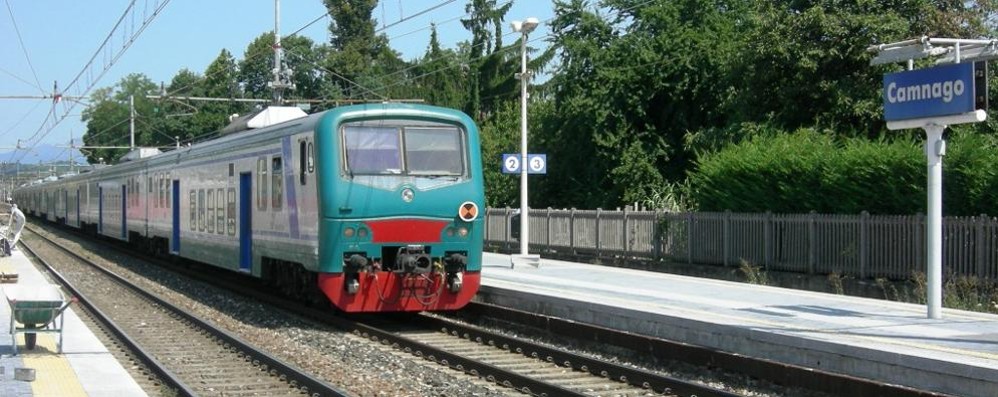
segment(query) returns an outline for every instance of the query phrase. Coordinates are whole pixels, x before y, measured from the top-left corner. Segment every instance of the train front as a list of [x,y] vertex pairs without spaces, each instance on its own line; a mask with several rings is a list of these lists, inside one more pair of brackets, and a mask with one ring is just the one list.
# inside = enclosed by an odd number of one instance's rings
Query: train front
[[316,159],[319,182],[319,287],[335,306],[346,312],[367,312],[457,310],[470,301],[479,288],[484,226],[484,191],[478,131],[472,120],[461,112],[432,106],[393,104],[371,104],[344,107],[330,110],[316,126]]

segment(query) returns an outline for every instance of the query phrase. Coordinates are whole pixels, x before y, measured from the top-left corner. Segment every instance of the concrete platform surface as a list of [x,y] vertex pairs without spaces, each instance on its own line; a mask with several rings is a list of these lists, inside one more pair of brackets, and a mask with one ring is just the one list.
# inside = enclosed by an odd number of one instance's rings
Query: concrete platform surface
[[963,396],[998,396],[998,315],[943,309],[943,319],[928,319],[926,306],[846,296],[544,259],[538,267],[518,265],[511,269],[511,256],[486,253],[482,273],[482,286],[477,300],[575,320],[813,368],[899,384],[926,390]]
[[[11,310],[4,290],[23,297],[31,295],[31,291],[43,291],[51,284],[20,250],[14,250],[12,256],[0,258],[0,262],[13,265],[19,276],[16,284],[0,284],[0,295],[5,295],[0,301],[0,365],[3,369],[0,379],[0,397],[71,397],[75,396],[128,397],[147,395],[73,311],[73,306],[63,312],[62,352],[59,354],[59,333],[37,334],[37,346],[31,350],[25,349],[24,334],[18,333],[14,339],[10,332]],[[32,373],[33,381],[22,380],[15,377],[15,372]],[[13,342],[18,344],[17,355],[13,355]]]

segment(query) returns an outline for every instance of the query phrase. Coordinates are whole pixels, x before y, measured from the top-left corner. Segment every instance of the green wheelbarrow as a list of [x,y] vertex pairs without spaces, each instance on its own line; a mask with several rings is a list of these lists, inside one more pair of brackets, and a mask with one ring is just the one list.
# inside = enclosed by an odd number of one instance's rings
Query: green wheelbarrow
[[5,295],[11,309],[10,332],[14,341],[13,346],[14,354],[17,354],[16,334],[23,333],[25,338],[25,346],[29,351],[35,348],[38,333],[55,333],[59,334],[58,353],[62,352],[64,312],[74,300],[66,301],[58,286],[54,285],[33,286],[17,285],[3,287]]

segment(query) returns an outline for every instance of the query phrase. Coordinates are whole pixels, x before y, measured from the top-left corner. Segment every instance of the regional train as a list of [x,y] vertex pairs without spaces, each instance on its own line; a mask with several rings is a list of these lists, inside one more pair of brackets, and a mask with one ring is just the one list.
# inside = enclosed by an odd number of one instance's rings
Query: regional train
[[327,301],[343,312],[437,311],[461,309],[476,293],[480,284],[484,221],[484,191],[479,135],[476,125],[467,115],[455,110],[417,104],[364,104],[340,107],[258,129],[239,131],[216,139],[74,175],[40,181],[16,189],[12,196],[24,213],[107,238],[123,241],[158,254],[184,258],[252,276],[292,297]]

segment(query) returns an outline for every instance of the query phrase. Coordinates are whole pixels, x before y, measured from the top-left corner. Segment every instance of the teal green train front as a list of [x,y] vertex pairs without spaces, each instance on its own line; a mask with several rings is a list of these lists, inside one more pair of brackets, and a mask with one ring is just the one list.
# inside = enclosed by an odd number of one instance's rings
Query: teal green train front
[[472,120],[461,112],[432,106],[397,104],[371,104],[332,109],[316,124],[315,133],[319,204],[319,285],[327,297],[339,308],[348,312],[387,311],[453,310],[464,306],[476,293],[480,284],[484,222],[484,192],[478,131]]

